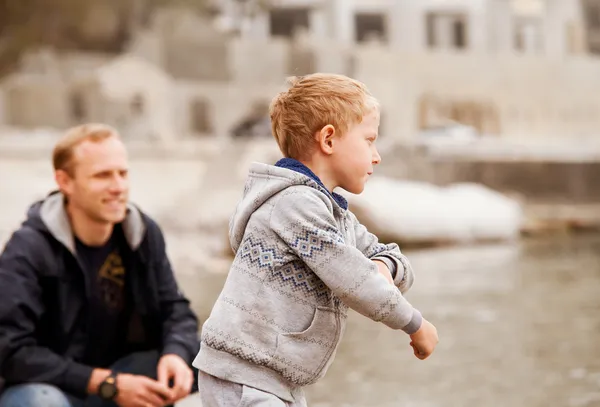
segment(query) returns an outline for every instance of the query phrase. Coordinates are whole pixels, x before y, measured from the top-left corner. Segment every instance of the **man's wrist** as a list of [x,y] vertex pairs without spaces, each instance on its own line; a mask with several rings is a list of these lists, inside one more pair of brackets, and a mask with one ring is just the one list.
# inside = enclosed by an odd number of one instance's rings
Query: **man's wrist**
[[106,401],[112,400],[117,396],[118,392],[117,381],[117,377],[118,373],[112,370],[108,377],[105,378],[101,383],[98,388],[98,396],[102,399]]
[[186,347],[179,343],[175,342],[174,343],[170,343],[165,346],[160,356],[174,355],[178,356],[187,364],[189,364],[188,359],[189,361],[189,352]]
[[89,380],[87,389],[87,393],[91,395],[98,395],[98,389],[101,383],[110,375],[111,371],[106,369],[96,368],[92,372]]

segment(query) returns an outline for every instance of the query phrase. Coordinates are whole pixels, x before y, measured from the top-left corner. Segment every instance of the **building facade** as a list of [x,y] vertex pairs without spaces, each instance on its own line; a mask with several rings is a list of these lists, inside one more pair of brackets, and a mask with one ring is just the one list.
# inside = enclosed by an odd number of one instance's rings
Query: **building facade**
[[500,137],[536,139],[571,136],[592,137],[600,133],[599,60],[585,51],[596,37],[587,38],[590,17],[578,1],[564,0],[282,0],[270,9],[257,8],[243,14],[231,1],[229,12],[238,16],[228,23],[226,14],[215,25],[182,10],[164,10],[155,15],[150,25],[139,31],[124,55],[110,57],[83,53],[66,55],[53,52],[38,52],[24,57],[19,71],[0,82],[3,111],[0,116],[4,124],[24,127],[51,126],[60,128],[90,120],[107,121],[135,137],[148,137],[164,140],[215,135],[226,136],[261,110],[264,116],[270,99],[285,86],[285,77],[316,72],[335,72],[362,79],[382,102],[381,137],[409,143],[425,129],[456,123],[474,128],[480,134]]

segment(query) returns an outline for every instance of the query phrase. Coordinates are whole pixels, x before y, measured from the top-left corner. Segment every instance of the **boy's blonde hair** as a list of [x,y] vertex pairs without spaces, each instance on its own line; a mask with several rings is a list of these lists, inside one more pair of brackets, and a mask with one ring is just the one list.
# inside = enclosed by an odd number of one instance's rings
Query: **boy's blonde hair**
[[73,151],[80,144],[86,141],[99,142],[111,137],[119,138],[118,132],[112,127],[104,124],[94,123],[90,123],[70,128],[66,132],[59,140],[55,146],[53,152],[53,166],[54,170],[62,170],[67,172],[70,176],[74,175]]
[[375,109],[379,110],[379,104],[363,83],[343,75],[316,73],[301,77],[293,77],[288,80],[291,85],[289,89],[278,94],[270,104],[270,115],[272,132],[284,156],[298,159],[305,156],[312,151],[315,145],[315,134],[328,124],[333,125],[340,134],[344,134],[352,126],[361,122],[363,117]]

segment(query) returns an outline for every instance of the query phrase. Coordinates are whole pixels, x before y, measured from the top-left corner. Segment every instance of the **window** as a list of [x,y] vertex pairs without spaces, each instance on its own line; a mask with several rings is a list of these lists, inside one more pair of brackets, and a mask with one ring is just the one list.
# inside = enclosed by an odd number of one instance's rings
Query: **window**
[[258,100],[251,104],[248,111],[231,130],[232,135],[237,138],[245,138],[266,137],[271,136],[271,124],[269,114],[269,110],[270,100]]
[[452,23],[452,34],[453,44],[455,48],[461,49],[466,47],[466,43],[465,22],[461,20],[453,20]]
[[270,32],[271,36],[293,38],[297,29],[304,29],[308,30],[310,28],[309,19],[309,8],[274,8],[269,11],[270,23]]
[[600,54],[600,3],[596,0],[585,0],[583,3],[583,11],[585,30],[585,37],[587,41],[587,47],[590,52],[596,54]]
[[380,122],[378,130],[378,139],[381,139],[385,134],[386,127],[385,125],[387,117],[385,112],[381,109],[380,112]]
[[130,109],[131,107],[131,113],[135,116],[139,116],[143,115],[145,106],[143,95],[137,94],[132,98]]
[[211,110],[210,105],[208,101],[204,99],[196,99],[192,101],[190,106],[191,126],[193,132],[198,133],[204,134],[211,133],[215,130],[211,118]]
[[527,53],[528,52],[536,52],[540,50],[542,45],[541,26],[541,22],[535,19],[529,19],[523,18],[515,20],[514,33],[514,48],[519,51]]
[[69,102],[70,112],[72,120],[78,123],[86,121],[88,117],[88,112],[86,106],[84,97],[81,92],[72,92],[69,98]]
[[593,29],[600,29],[600,5],[597,1],[591,0],[593,1],[588,0],[583,2],[584,19],[586,24],[588,28]]
[[428,13],[426,17],[427,43],[430,48],[449,49],[465,49],[468,45],[468,35],[467,16],[461,13]]
[[385,15],[381,13],[355,13],[355,40],[359,43],[368,42],[372,40],[378,40],[382,42],[388,42],[388,33]]

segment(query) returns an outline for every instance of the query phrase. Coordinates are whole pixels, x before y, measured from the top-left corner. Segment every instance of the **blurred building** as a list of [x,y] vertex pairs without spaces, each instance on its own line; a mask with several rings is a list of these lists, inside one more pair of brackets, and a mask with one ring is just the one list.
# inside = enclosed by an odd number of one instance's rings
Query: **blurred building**
[[533,140],[553,137],[594,136],[600,133],[599,62],[587,49],[593,50],[595,26],[590,10],[599,2],[567,0],[280,0],[267,7],[242,8],[255,3],[223,0],[223,12],[215,22],[181,9],[163,9],[153,15],[148,25],[139,29],[123,56],[114,56],[80,53],[32,52],[23,59],[20,70],[0,82],[4,111],[0,118],[5,124],[29,127],[52,125],[58,128],[89,120],[107,121],[122,129],[126,135],[166,140],[229,134],[253,121],[260,123],[270,99],[285,86],[285,77],[319,71],[346,74],[365,81],[383,105],[381,133],[384,137],[410,142],[422,130],[457,123],[473,128],[478,134]]
[[330,39],[347,44],[362,43],[377,39],[398,51],[418,51],[448,49],[483,51],[501,51],[516,50],[555,55],[582,53],[584,44],[583,34],[584,28],[581,5],[578,0],[333,0],[327,1],[305,0],[283,0],[275,2],[269,9],[259,10],[250,18],[244,18],[239,8],[245,6],[234,0],[224,0],[226,15],[222,18],[224,27],[240,29],[242,36],[253,39],[280,37],[292,38],[296,30],[307,30],[313,37]]

